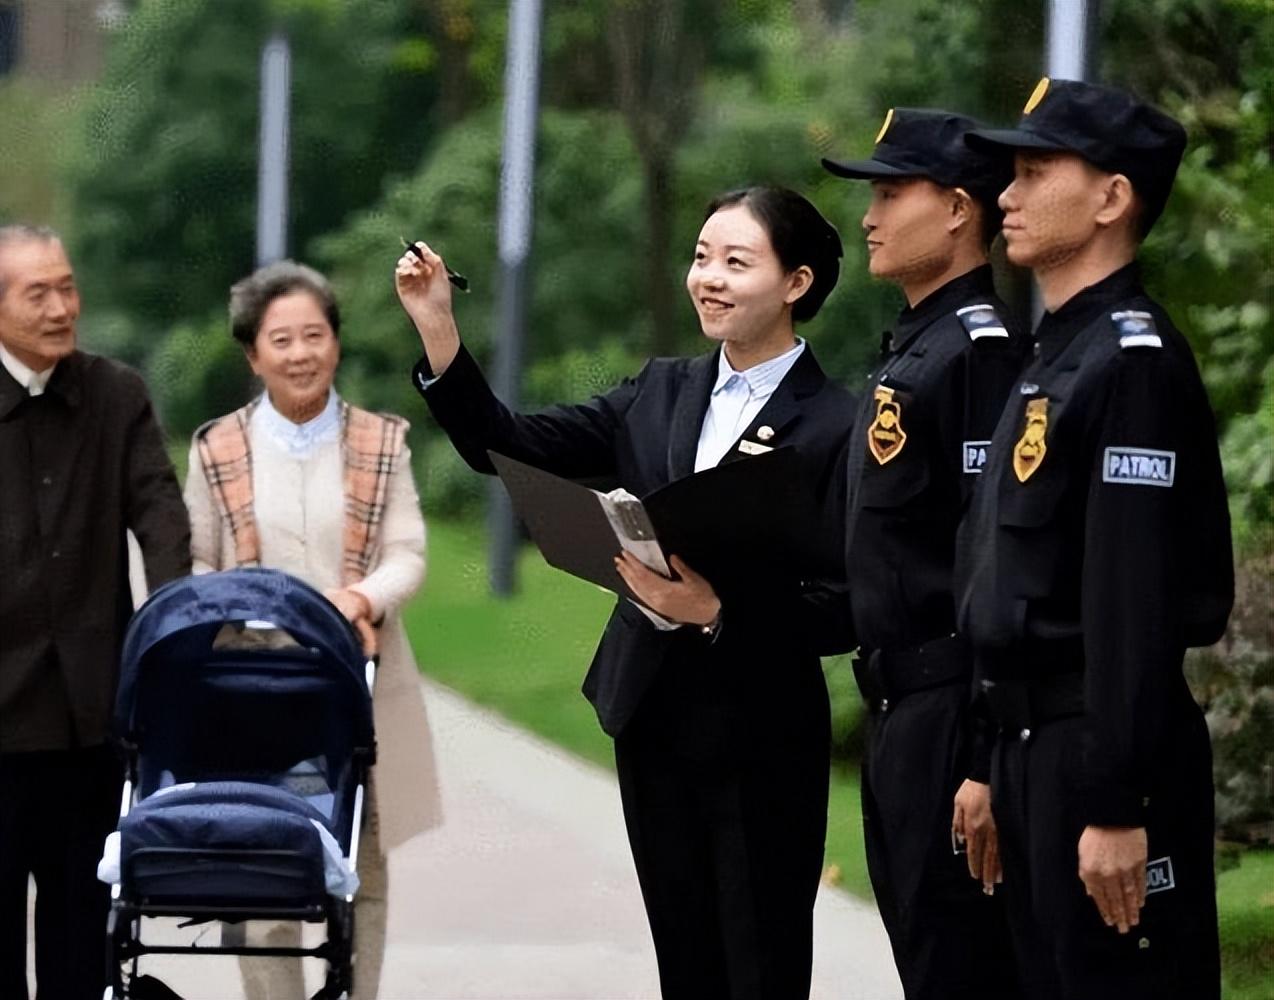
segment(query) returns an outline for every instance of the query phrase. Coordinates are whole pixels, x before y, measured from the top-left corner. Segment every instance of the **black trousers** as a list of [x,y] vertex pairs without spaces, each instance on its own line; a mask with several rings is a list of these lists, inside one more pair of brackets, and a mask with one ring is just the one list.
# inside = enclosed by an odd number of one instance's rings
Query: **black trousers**
[[862,808],[868,870],[907,1000],[1017,1000],[1021,995],[1001,896],[985,896],[980,883],[969,876],[965,855],[954,853],[950,835],[954,796],[967,771],[962,724],[966,687],[957,684],[915,693],[872,713],[862,773]]
[[809,995],[811,978],[813,909],[822,867],[827,815],[829,756],[826,744],[771,754],[715,760],[692,759],[621,736],[616,742],[616,761],[627,829],[654,942],[664,1000],[801,1000]]
[[85,749],[0,754],[0,996],[8,1000],[26,1000],[26,924],[28,876],[33,876],[36,884],[35,932],[37,989],[40,1000],[99,1000],[106,985],[106,925],[110,888],[96,880],[96,868],[106,837],[116,825],[123,772],[114,752],[104,746]]
[[999,830],[1005,873],[1004,889],[1021,973],[1034,1000],[1220,1000],[1219,948],[1213,860],[1214,814],[1210,743],[1202,714],[1192,702],[1177,711],[1163,742],[1147,820],[1148,858],[1155,872],[1138,925],[1124,935],[1104,924],[1078,876],[1077,848],[1083,825],[1077,814],[1076,777],[1082,720],[1076,717],[1032,727],[1029,738],[1001,737],[993,759],[993,806]]

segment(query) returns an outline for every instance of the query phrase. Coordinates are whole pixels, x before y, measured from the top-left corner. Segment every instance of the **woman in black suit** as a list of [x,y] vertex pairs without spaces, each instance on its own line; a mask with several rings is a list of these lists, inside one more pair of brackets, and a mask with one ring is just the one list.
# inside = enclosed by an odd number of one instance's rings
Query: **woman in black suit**
[[[673,555],[674,579],[665,579],[627,556],[616,565],[633,592],[670,623],[661,628],[628,599],[617,602],[583,686],[605,730],[613,736],[626,823],[653,936],[665,1000],[796,1000],[809,994],[812,951],[812,911],[821,869],[827,816],[829,709],[815,624],[826,628],[826,586],[788,583],[740,588],[731,580],[705,580]],[[512,413],[495,398],[455,329],[444,263],[425,243],[399,260],[395,275],[400,301],[417,328],[426,352],[413,377],[440,426],[473,469],[491,474],[487,448],[569,478],[607,478],[639,496],[698,470],[784,445],[797,449],[802,485],[826,517],[809,525],[834,558],[841,552],[843,470],[836,460],[849,434],[854,408],[850,395],[827,379],[793,325],[813,317],[837,281],[842,246],[836,232],[807,200],[786,189],[759,187],[724,194],[709,205],[686,281],[705,335],[721,347],[697,358],[651,359],[636,377],[589,401],[528,414]],[[776,508],[776,520],[793,514]]]

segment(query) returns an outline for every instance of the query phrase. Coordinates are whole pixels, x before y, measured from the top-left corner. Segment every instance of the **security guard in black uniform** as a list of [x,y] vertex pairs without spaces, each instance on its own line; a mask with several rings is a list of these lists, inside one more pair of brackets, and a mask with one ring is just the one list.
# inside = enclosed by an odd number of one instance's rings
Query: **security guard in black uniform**
[[[882,347],[880,363],[871,376],[849,445],[847,566],[854,629],[861,645],[854,671],[870,711],[870,729],[862,776],[862,801],[869,872],[908,1000],[1019,997],[1001,900],[993,895],[998,877],[986,760],[974,765],[966,717],[973,669],[969,648],[956,633],[952,576],[956,530],[974,485],[981,475],[993,429],[1024,359],[1025,337],[1015,335],[993,287],[986,249],[1000,222],[995,197],[1011,177],[1003,158],[974,152],[964,142],[973,120],[941,110],[891,109],[869,160],[845,163],[823,160],[825,168],[839,176],[872,180],[872,202],[863,220],[872,274],[900,285],[908,302]],[[959,790],[958,835],[953,835],[953,799]],[[967,835],[969,855],[957,853]]]
[[960,628],[973,642],[980,688],[999,731],[992,769],[993,806],[1002,848],[1004,889],[1021,970],[1032,998],[1215,1000],[1220,989],[1213,863],[1213,792],[1208,732],[1180,669],[1186,647],[1214,643],[1222,634],[1233,600],[1233,573],[1229,521],[1213,416],[1191,350],[1168,316],[1143,290],[1134,258],[1140,242],[1163,208],[1186,142],[1175,120],[1115,89],[1047,78],[1034,90],[1017,130],[971,133],[970,144],[1015,158],[1015,180],[1000,197],[1009,259],[1035,273],[1046,311],[1035,332],[1035,354],[1010,397],[957,547]]

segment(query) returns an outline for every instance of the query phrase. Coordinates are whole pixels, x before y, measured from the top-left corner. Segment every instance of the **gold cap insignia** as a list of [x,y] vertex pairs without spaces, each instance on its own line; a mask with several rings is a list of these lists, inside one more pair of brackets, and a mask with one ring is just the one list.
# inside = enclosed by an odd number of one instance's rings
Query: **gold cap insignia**
[[901,404],[894,399],[894,389],[878,386],[873,394],[877,404],[876,417],[867,432],[867,444],[870,452],[880,465],[884,465],[900,453],[908,437],[901,426]]
[[1042,77],[1028,99],[1023,111],[1024,116],[1030,114],[1041,102],[1048,90],[1051,80],[1047,77]]
[[894,113],[894,109],[890,108],[887,113],[883,123],[875,139],[875,143],[879,143],[886,134],[892,122]]
[[1025,426],[1021,437],[1017,442],[1013,451],[1013,469],[1019,481],[1025,483],[1041,465],[1047,450],[1045,439],[1048,421],[1047,414],[1048,398],[1039,398],[1028,401],[1025,412]]

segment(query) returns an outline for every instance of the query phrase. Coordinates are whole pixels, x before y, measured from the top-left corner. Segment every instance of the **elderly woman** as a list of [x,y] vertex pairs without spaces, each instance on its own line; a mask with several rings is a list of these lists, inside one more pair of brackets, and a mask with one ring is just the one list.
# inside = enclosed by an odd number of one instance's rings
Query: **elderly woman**
[[[185,496],[192,523],[192,554],[195,573],[259,565],[289,572],[321,590],[353,624],[378,626],[381,659],[374,706],[379,753],[357,866],[362,884],[356,908],[355,997],[375,997],[383,958],[387,891],[386,852],[438,822],[437,787],[415,663],[398,612],[423,581],[425,528],[413,480],[403,418],[366,412],[343,401],[332,386],[340,354],[338,306],[326,278],[309,267],[285,260],[262,268],[232,287],[230,301],[231,331],[266,391],[242,408],[200,427],[192,442]],[[245,958],[240,962],[247,992],[253,998],[305,996],[299,959]],[[268,944],[286,946],[298,941],[299,927],[279,924],[267,933]]]

